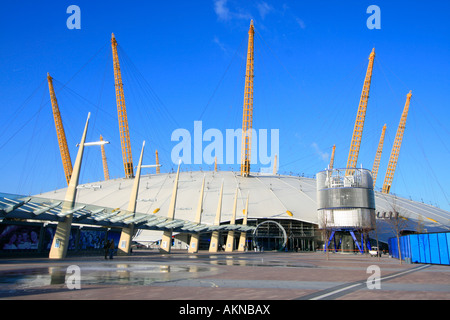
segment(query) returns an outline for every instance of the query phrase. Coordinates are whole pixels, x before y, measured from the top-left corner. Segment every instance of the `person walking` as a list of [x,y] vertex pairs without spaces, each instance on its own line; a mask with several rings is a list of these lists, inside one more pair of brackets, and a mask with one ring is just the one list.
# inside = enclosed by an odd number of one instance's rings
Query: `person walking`
[[108,257],[109,250],[110,244],[110,240],[107,240],[103,248],[104,248],[104,254],[106,260]]
[[114,252],[115,248],[114,239],[112,239],[109,246],[109,255],[110,259],[113,259]]

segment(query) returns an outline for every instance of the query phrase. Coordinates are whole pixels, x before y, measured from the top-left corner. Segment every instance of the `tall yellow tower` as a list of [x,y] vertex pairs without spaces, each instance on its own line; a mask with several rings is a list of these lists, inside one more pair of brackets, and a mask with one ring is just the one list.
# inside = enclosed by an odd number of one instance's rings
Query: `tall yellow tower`
[[156,174],[160,174],[159,159],[158,151],[156,149],[155,154],[156,170]]
[[243,111],[242,134],[241,157],[241,176],[248,176],[250,172],[251,150],[252,129],[253,111],[253,89],[254,67],[254,31],[253,20],[251,20],[249,31],[247,58],[245,82],[244,102]]
[[61,117],[59,108],[54,90],[52,78],[47,72],[47,77],[52,106],[53,115],[55,124],[58,141],[59,146],[63,165],[65,176],[68,185],[71,178],[73,167],[72,169],[72,164],[68,147],[65,133]]
[[329,170],[332,170],[334,165],[335,150],[336,146],[334,145],[333,144],[332,151],[332,152],[329,165]]
[[364,83],[362,91],[358,110],[357,114],[348,158],[346,175],[350,175],[353,174],[353,170],[347,170],[350,168],[356,168],[357,163],[363,130],[370,88],[374,61],[375,57],[375,49],[374,47],[369,57],[369,61]]
[[118,55],[117,50],[117,42],[115,38],[114,33],[112,33],[111,44],[112,42],[112,50],[114,66],[114,70],[115,86],[118,117],[123,160],[125,173],[125,178],[131,178],[134,176],[133,169],[133,163],[132,158],[130,138],[124,94],[122,79]]
[[386,128],[386,124],[384,124],[378,146],[376,156],[374,162],[372,171],[373,183],[373,187],[375,188],[376,181],[381,158],[384,141]]
[[392,149],[385,178],[382,189],[382,193],[389,194],[393,179],[398,159],[404,133],[407,117],[409,110],[410,101],[412,94],[411,90],[407,95],[406,102],[404,108],[398,128]]
[[[109,180],[109,172],[106,155],[105,148],[103,144],[101,146],[102,162],[103,166],[104,176],[105,181]],[[100,141],[103,141],[103,138],[100,134]]]

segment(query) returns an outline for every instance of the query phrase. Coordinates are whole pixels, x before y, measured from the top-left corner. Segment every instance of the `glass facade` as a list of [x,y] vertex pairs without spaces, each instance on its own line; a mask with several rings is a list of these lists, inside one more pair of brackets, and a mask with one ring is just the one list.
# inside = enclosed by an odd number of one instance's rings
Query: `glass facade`
[[[248,219],[247,225],[256,227],[259,225],[255,233],[247,232],[247,246],[248,250],[265,251],[314,251],[318,248],[321,237],[320,233],[317,229],[317,225],[292,219]],[[201,237],[200,249],[208,249],[210,238],[210,233],[204,233]],[[228,232],[221,232],[220,240],[220,244],[224,249]],[[237,244],[239,240],[240,232],[235,232],[235,248],[237,248]],[[235,224],[242,224],[242,219],[238,219]],[[278,224],[282,226],[284,232],[279,228]],[[273,221],[277,223],[268,223],[268,221]],[[285,238],[284,231],[286,235]]]

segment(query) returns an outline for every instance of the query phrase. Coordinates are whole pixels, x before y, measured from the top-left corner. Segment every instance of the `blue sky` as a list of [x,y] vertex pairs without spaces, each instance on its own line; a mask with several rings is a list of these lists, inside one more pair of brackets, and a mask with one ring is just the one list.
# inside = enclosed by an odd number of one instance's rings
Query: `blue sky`
[[[110,38],[113,31],[118,41],[132,143],[133,157],[137,163],[142,140],[146,140],[145,163],[154,163],[154,150],[158,149],[164,172],[172,170],[171,151],[176,144],[170,137],[174,129],[183,128],[193,133],[194,121],[201,119],[204,131],[214,127],[222,132],[241,127],[247,33],[252,18],[255,26],[255,65],[254,128],[259,129],[278,129],[280,134],[279,172],[311,176],[327,167],[333,144],[336,144],[335,167],[345,167],[369,54],[374,46],[376,53],[372,83],[358,165],[371,170],[383,123],[388,125],[376,188],[381,188],[395,135],[407,94],[411,89],[413,94],[405,133],[391,193],[450,210],[450,174],[447,168],[450,154],[450,114],[448,101],[450,64],[449,18],[450,3],[446,1],[269,1],[203,0],[199,1],[24,1],[3,3],[0,15],[0,102],[0,192],[32,194],[64,187],[65,183],[52,115],[46,79],[47,71],[53,78],[73,162],[87,113],[92,112],[88,141],[98,140],[100,134],[112,143],[106,147],[111,177],[123,177],[116,107]],[[103,179],[100,149],[88,148],[81,177],[82,182],[93,182]],[[67,29],[67,7],[74,4],[81,8],[81,30]],[[368,30],[366,22],[370,15],[365,10],[373,4],[381,8],[381,29]],[[199,166],[185,165],[186,169],[212,169],[206,163]],[[225,171],[239,166],[222,165]]]

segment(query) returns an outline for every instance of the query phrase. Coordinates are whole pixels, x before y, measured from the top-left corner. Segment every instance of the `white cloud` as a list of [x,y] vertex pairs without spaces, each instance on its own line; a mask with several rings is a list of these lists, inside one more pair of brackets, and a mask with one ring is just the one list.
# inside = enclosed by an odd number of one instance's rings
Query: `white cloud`
[[315,149],[316,154],[322,159],[320,160],[327,161],[329,157],[329,155],[327,152],[323,152],[319,147],[317,143],[313,142],[311,146]]
[[227,1],[228,0],[215,0],[214,3],[214,8],[215,12],[220,20],[226,20],[230,19],[230,12],[227,6],[226,7]]
[[263,1],[263,2],[257,4],[257,8],[262,19],[264,20],[267,14],[271,12],[274,9],[270,5]]
[[244,19],[248,20],[251,19],[251,14],[244,12],[241,10],[235,10],[231,11],[229,8],[228,0],[214,0],[214,10],[217,15],[219,20],[225,21],[230,20],[235,18],[240,19]]
[[220,48],[220,49],[226,53],[228,53],[228,51],[225,46],[219,39],[216,35],[213,40],[213,42],[217,44]]
[[305,29],[306,27],[305,22],[301,19],[297,17],[296,20],[297,24],[299,25],[301,29]]

